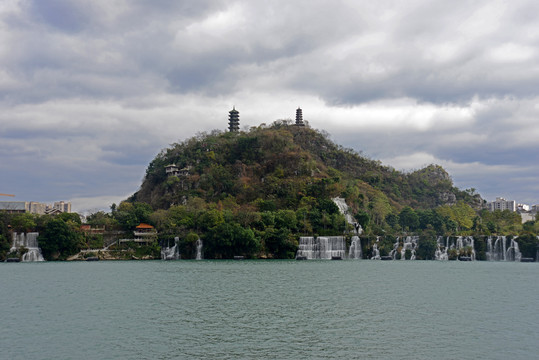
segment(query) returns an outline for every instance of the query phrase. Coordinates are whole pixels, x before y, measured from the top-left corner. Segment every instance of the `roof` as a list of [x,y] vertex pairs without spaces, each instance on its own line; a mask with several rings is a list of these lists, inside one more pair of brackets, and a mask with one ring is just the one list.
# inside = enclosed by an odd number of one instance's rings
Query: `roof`
[[148,224],[144,223],[140,223],[137,227],[136,225],[136,229],[154,229],[154,227]]

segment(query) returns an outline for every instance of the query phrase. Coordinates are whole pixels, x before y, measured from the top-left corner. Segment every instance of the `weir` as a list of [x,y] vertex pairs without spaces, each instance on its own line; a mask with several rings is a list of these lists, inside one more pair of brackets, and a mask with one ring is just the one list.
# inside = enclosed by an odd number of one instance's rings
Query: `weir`
[[331,236],[327,237],[320,237],[316,238],[312,237],[300,237],[300,240],[298,250],[296,254],[296,259],[305,259],[309,260],[318,259],[326,259],[339,258],[344,259],[346,256],[345,240],[343,236]]
[[444,260],[449,260],[449,252],[454,253],[457,258],[461,257],[467,260],[473,261],[476,259],[475,244],[475,239],[471,236],[460,236],[456,238],[437,236],[437,248],[435,252],[435,260],[446,261]]
[[[471,236],[444,237],[439,235],[436,240],[437,245],[434,254],[435,260],[442,261],[452,260],[469,261],[476,261],[475,243],[478,241],[486,243],[486,251],[481,255],[490,261],[512,261],[516,262],[527,261],[533,261],[532,257],[523,259],[516,237],[508,238],[504,236],[482,237],[478,240]],[[355,235],[350,238],[351,242],[346,255],[345,245],[346,241],[343,236],[321,237],[301,237],[299,243],[296,259],[306,260],[317,259],[327,259],[338,258],[359,259],[363,258],[361,238]],[[393,245],[393,249],[383,256],[381,252],[381,237],[379,235],[371,246],[371,260],[416,260],[420,241],[419,236],[397,237]],[[537,251],[539,256],[539,247]]]
[[22,233],[19,234],[14,232],[12,235],[12,246],[9,252],[14,252],[18,251],[22,248],[26,248],[28,250],[22,257],[22,262],[31,262],[44,261],[44,259],[41,250],[38,245],[37,237],[40,235],[36,232]]
[[499,236],[494,240],[492,236],[489,236],[487,240],[487,249],[486,256],[488,261],[515,261],[520,262],[522,257],[518,244],[514,237],[510,241],[509,246],[507,246],[507,236]]

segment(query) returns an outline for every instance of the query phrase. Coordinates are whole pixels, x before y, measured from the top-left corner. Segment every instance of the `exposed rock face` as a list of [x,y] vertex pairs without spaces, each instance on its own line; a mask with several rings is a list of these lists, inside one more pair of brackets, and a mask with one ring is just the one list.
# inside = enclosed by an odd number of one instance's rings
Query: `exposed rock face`
[[444,192],[437,195],[439,196],[439,200],[445,205],[453,205],[457,203],[456,195],[450,192]]

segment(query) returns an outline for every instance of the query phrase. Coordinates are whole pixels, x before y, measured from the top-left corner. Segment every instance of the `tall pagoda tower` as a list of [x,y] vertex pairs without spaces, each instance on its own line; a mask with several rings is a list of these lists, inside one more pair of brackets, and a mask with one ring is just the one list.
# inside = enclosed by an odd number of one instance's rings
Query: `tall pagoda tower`
[[298,109],[296,111],[296,120],[295,125],[298,126],[305,126],[304,122],[303,121],[302,109],[298,107]]
[[235,105],[231,111],[229,111],[229,131],[232,132],[238,132],[239,130],[239,111],[235,110]]

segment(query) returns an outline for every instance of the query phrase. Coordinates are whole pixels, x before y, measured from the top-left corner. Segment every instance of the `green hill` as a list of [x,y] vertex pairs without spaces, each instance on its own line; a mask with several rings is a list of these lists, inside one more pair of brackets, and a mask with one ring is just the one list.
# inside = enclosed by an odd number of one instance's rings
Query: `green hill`
[[403,173],[336,144],[330,140],[328,134],[308,127],[298,127],[287,121],[278,121],[269,126],[262,125],[245,132],[219,132],[204,133],[163,150],[150,164],[140,189],[129,199],[113,209],[112,217],[127,228],[140,221],[148,222],[157,227],[162,244],[170,244],[174,237],[179,237],[182,257],[192,257],[198,236],[204,241],[205,258],[228,258],[238,255],[253,257],[292,257],[297,249],[299,235],[340,235],[351,228],[332,199],[336,197],[345,198],[349,212],[365,231],[365,235],[394,234],[406,231],[428,231],[444,234],[470,229],[481,222],[473,221],[483,201],[473,190],[462,191],[453,186],[451,178],[442,167],[434,165],[409,173]]
[[[378,161],[368,159],[331,141],[328,134],[306,127],[297,127],[285,121],[280,121],[268,126],[256,127],[247,132],[227,133],[218,132],[204,133],[164,150],[150,163],[140,190],[134,194],[131,200],[148,203],[155,209],[166,209],[175,204],[185,204],[188,199],[198,197],[210,203],[227,199],[241,205],[251,204],[274,209],[297,209],[305,198],[326,199],[342,195],[355,212],[363,210],[378,216],[396,212],[407,206],[418,209],[430,209],[442,205],[453,205],[460,199],[476,208],[483,203],[479,196],[456,188],[447,172],[436,164],[407,174],[383,165]],[[186,173],[178,176],[168,176],[164,168],[172,163]],[[381,202],[386,208],[382,215],[376,208]]]

